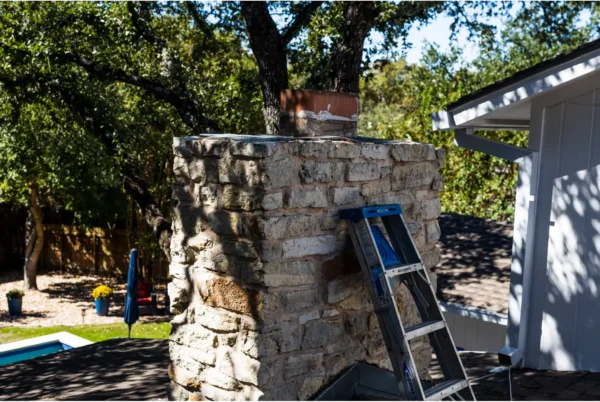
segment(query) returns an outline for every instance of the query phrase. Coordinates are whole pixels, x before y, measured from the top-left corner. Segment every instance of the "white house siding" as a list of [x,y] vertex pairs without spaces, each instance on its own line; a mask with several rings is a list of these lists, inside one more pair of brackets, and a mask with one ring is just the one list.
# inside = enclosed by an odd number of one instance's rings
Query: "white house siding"
[[525,352],[525,366],[540,369],[600,371],[600,350],[597,346],[597,339],[600,332],[600,101],[600,79],[597,74],[570,86],[562,91],[554,91],[534,101],[534,109],[541,110],[543,123],[541,128],[539,170],[532,265],[531,302],[523,307],[529,310],[527,337]]

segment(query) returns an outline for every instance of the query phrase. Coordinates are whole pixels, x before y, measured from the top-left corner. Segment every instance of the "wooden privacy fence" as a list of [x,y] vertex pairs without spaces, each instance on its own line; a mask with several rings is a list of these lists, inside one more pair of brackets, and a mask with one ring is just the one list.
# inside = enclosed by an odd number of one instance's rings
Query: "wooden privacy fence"
[[[94,274],[104,276],[126,276],[129,262],[129,252],[131,247],[136,247],[135,243],[131,245],[127,230],[94,228],[84,229],[74,226],[52,225],[44,225],[45,238],[43,251],[40,260],[41,269],[47,270],[51,269],[80,274]],[[162,257],[151,260],[144,258],[144,250],[138,248],[140,267],[147,270],[151,264],[152,277],[156,279],[166,279],[168,274],[168,261]]]

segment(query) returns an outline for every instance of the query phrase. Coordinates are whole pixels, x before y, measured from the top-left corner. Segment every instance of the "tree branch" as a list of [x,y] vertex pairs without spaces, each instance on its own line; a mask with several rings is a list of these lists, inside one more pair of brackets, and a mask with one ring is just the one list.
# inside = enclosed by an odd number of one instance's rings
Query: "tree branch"
[[53,55],[54,58],[63,62],[67,62],[76,64],[85,69],[89,74],[99,78],[126,83],[141,88],[159,100],[165,101],[173,106],[177,111],[184,123],[190,127],[196,133],[216,133],[220,132],[216,122],[205,117],[197,107],[187,92],[174,91],[165,87],[161,84],[135,74],[129,74],[120,69],[114,69],[93,61],[75,53],[70,51],[63,54],[57,54]]
[[298,34],[301,30],[309,24],[313,16],[316,12],[321,6],[325,1],[311,1],[301,10],[300,10],[292,22],[286,27],[282,31],[281,36],[282,42],[286,45],[290,43]]
[[[123,176],[123,187],[136,203],[140,209],[146,221],[152,228],[159,245],[166,257],[170,262],[170,241],[172,234],[171,224],[164,216],[149,190],[147,185],[137,172],[136,168],[126,161],[120,170]],[[109,154],[116,155],[116,148],[112,134],[118,129],[106,116],[99,115],[99,107],[80,94],[63,88],[60,92],[62,98],[77,121],[90,133],[104,144]]]

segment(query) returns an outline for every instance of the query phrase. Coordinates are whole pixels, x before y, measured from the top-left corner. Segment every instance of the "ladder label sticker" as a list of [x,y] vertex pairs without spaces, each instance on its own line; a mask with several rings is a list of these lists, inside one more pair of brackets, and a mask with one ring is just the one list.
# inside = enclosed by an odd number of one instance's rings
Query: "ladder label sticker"
[[410,396],[412,400],[416,400],[418,399],[411,372],[406,363],[403,363],[403,368],[405,379],[409,389],[408,389]]

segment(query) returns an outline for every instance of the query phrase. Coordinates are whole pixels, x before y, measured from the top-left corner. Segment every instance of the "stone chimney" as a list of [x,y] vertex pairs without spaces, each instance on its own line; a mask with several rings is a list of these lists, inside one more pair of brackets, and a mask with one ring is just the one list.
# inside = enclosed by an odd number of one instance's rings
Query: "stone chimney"
[[[170,398],[190,400],[307,400],[357,360],[391,370],[389,359],[345,223],[337,218],[341,209],[370,205],[400,203],[427,268],[434,266],[440,260],[438,247],[441,179],[438,169],[444,164],[444,153],[427,144],[399,142],[332,140],[300,140],[289,137],[226,135],[206,135],[198,137],[176,138],[174,142],[175,164],[173,230],[169,293],[175,315],[170,338]],[[406,288],[399,290],[398,300],[406,326],[418,322],[417,310]],[[418,369],[424,374],[431,360],[431,347],[421,338],[412,344]],[[310,127],[315,121],[299,124],[296,118],[296,127]]]

